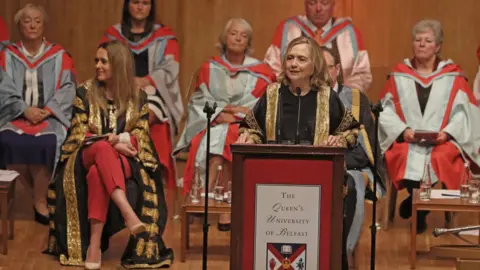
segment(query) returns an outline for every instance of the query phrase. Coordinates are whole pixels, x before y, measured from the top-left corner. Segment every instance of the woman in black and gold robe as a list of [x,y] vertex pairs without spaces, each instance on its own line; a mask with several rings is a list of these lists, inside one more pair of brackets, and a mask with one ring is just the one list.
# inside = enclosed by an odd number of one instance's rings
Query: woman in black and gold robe
[[[321,48],[315,41],[307,37],[300,37],[291,41],[287,47],[282,67],[283,71],[278,82],[271,84],[250,113],[246,117],[239,130],[240,134],[237,143],[300,144],[330,147],[346,147],[351,148],[356,145],[360,125],[330,86],[330,79]],[[344,202],[343,249],[342,269],[348,269],[346,250],[346,239],[354,217],[356,202],[356,192],[353,178],[345,173],[345,187],[346,194]]]
[[118,40],[99,45],[96,60],[97,77],[80,87],[75,98],[72,124],[66,140],[62,146],[60,160],[52,183],[48,193],[48,203],[50,214],[50,232],[47,253],[58,256],[62,265],[85,265],[85,269],[99,269],[101,264],[101,252],[108,248],[109,238],[127,226],[131,233],[129,241],[121,260],[122,265],[127,268],[154,268],[169,266],[173,263],[173,251],[165,247],[162,236],[166,224],[167,212],[162,183],[158,170],[158,158],[150,138],[148,121],[149,113],[146,94],[138,90],[133,81],[133,61],[129,49]]

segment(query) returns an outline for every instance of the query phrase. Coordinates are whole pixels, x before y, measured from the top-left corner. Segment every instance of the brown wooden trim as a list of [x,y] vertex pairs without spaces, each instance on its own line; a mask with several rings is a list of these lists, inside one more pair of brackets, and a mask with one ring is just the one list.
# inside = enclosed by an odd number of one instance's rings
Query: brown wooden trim
[[244,211],[243,207],[244,207],[242,200],[244,192],[244,170],[243,170],[245,158],[245,154],[237,154],[232,150],[233,155],[232,174],[232,214],[231,229],[230,246],[231,250],[230,267],[231,270],[242,270],[244,261],[242,260],[242,256],[243,238],[244,238],[242,229],[243,225],[242,218]]
[[258,154],[267,155],[273,153],[276,155],[293,155],[297,154],[306,155],[316,155],[314,156],[323,155],[338,155],[342,156],[347,153],[347,148],[321,147],[314,146],[292,145],[286,145],[254,144],[232,144],[231,149],[232,153],[243,154]]
[[343,204],[344,188],[344,174],[345,166],[344,168],[345,156],[335,156],[333,158],[332,171],[333,169],[332,190],[332,199],[331,232],[330,255],[330,269],[341,269],[342,262],[342,258],[343,214],[344,202]]

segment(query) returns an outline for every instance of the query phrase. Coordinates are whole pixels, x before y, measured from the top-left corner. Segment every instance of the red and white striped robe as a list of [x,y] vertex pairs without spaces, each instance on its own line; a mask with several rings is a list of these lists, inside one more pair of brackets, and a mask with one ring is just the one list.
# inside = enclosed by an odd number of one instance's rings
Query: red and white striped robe
[[[320,45],[332,48],[339,51],[343,80],[342,84],[354,89],[358,89],[365,93],[368,90],[372,82],[372,78],[368,53],[364,45],[360,32],[353,24],[350,18],[333,18],[327,25],[323,27],[323,33],[319,41]],[[298,37],[305,36],[315,39],[315,34],[317,27],[312,24],[305,15],[288,18],[279,24],[276,30],[271,44],[265,56],[265,61],[272,67],[277,77],[281,72],[281,66],[282,60],[289,42]]]
[[[402,188],[401,179],[418,181],[423,177],[425,162],[428,162],[431,170],[432,182],[443,181],[449,189],[460,189],[460,176],[464,171],[464,161],[462,157],[462,153],[476,164],[480,164],[479,148],[480,144],[480,112],[473,94],[460,68],[450,60],[440,62],[436,71],[427,76],[422,76],[413,69],[410,60],[406,59],[405,62],[396,66],[387,81],[381,96],[384,110],[380,115],[380,129],[379,140],[382,151],[385,155],[386,163],[392,181],[398,188]],[[454,139],[443,144],[428,147],[410,143],[397,143],[397,139],[407,127],[414,130],[419,129],[437,132],[444,131]],[[425,87],[432,86],[423,116],[420,109],[415,82]]]
[[108,28],[101,40],[103,42],[110,40],[119,40],[128,45],[134,54],[140,54],[148,50],[148,69],[149,73],[146,77],[151,83],[144,90],[148,95],[149,108],[161,122],[150,127],[150,133],[164,171],[169,187],[173,188],[176,181],[175,164],[172,154],[174,139],[178,132],[179,126],[184,110],[179,84],[179,47],[175,34],[172,29],[166,26],[158,24],[154,25],[153,31],[140,41],[134,42],[127,39],[122,33],[120,24],[116,24]]
[[[215,101],[218,107],[212,118],[210,153],[223,156],[225,160],[232,162],[232,155],[229,146],[238,139],[238,124],[215,124],[215,119],[224,109],[227,105],[231,105],[252,108],[265,91],[267,86],[276,78],[267,64],[247,56],[242,65],[232,65],[223,55],[212,58],[201,66],[198,76],[195,91],[192,95],[188,107],[188,116],[185,128],[178,142],[175,152],[188,149],[189,153],[184,175],[184,191],[189,192],[194,173],[195,162],[199,164],[201,173],[205,171],[206,145],[206,129],[207,119],[203,110],[205,102],[209,102],[211,107]],[[244,118],[244,114],[238,113],[234,116],[240,121]]]

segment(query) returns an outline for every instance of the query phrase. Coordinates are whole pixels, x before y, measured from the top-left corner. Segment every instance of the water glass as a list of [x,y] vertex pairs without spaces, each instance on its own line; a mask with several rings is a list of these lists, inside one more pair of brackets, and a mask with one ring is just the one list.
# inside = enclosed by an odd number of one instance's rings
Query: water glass
[[420,200],[423,201],[430,201],[431,197],[431,184],[426,182],[422,182],[420,188]]
[[476,204],[478,204],[480,199],[480,192],[479,187],[480,189],[480,184],[479,180],[472,180],[470,185],[469,186],[469,203]]
[[224,192],[223,194],[224,187],[222,186],[215,186],[214,190],[214,194],[215,200],[219,201],[223,201],[224,199]]
[[460,189],[460,198],[463,199],[468,199],[470,196],[469,192],[470,188],[470,184],[461,184]]
[[200,190],[199,186],[194,184],[195,185],[192,185],[190,193],[191,201],[191,202],[195,204],[200,202]]
[[226,199],[228,204],[231,204],[232,202],[232,182],[230,181],[229,180],[228,185],[227,197]]

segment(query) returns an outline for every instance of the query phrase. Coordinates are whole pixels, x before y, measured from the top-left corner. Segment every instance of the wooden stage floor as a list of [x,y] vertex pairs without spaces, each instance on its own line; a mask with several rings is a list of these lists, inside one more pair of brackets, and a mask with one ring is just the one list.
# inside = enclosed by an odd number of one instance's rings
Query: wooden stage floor
[[[8,256],[0,255],[0,270],[13,269],[17,270],[66,269],[76,269],[72,267],[61,267],[56,258],[41,253],[46,246],[48,227],[37,224],[33,220],[33,211],[31,205],[31,199],[27,196],[21,184],[17,182],[16,201],[16,207],[15,239],[8,243]],[[388,231],[380,230],[377,234],[377,252],[376,269],[383,270],[410,269],[409,262],[409,251],[410,239],[409,228],[410,224],[408,220],[403,220],[397,216]],[[197,218],[191,228],[191,240],[192,248],[187,255],[187,260],[184,264],[179,262],[180,236],[180,221],[170,219],[164,235],[165,241],[169,247],[173,248],[176,256],[172,269],[185,270],[200,270],[202,263],[202,221]],[[208,270],[221,270],[228,269],[229,261],[229,232],[219,232],[216,227],[216,217],[212,216],[210,221]],[[443,236],[435,239],[431,233],[434,227],[444,227],[444,215],[440,212],[432,212],[427,219],[429,227],[427,232],[418,237],[417,244],[417,249],[421,251],[428,251],[429,245],[461,243],[452,236]],[[124,269],[118,264],[128,237],[128,233],[125,229],[111,239],[111,248],[102,256],[102,269]],[[371,205],[366,205],[367,216],[358,249],[358,270],[370,269],[370,229]],[[435,270],[455,269],[455,262],[448,260],[433,260],[419,256],[416,269]],[[456,224],[460,226],[476,224],[478,217],[466,214],[458,214],[455,219]],[[406,192],[402,191],[398,197],[398,205],[405,196]],[[170,204],[169,210],[170,218],[174,212]],[[168,202],[172,193],[167,192]]]

